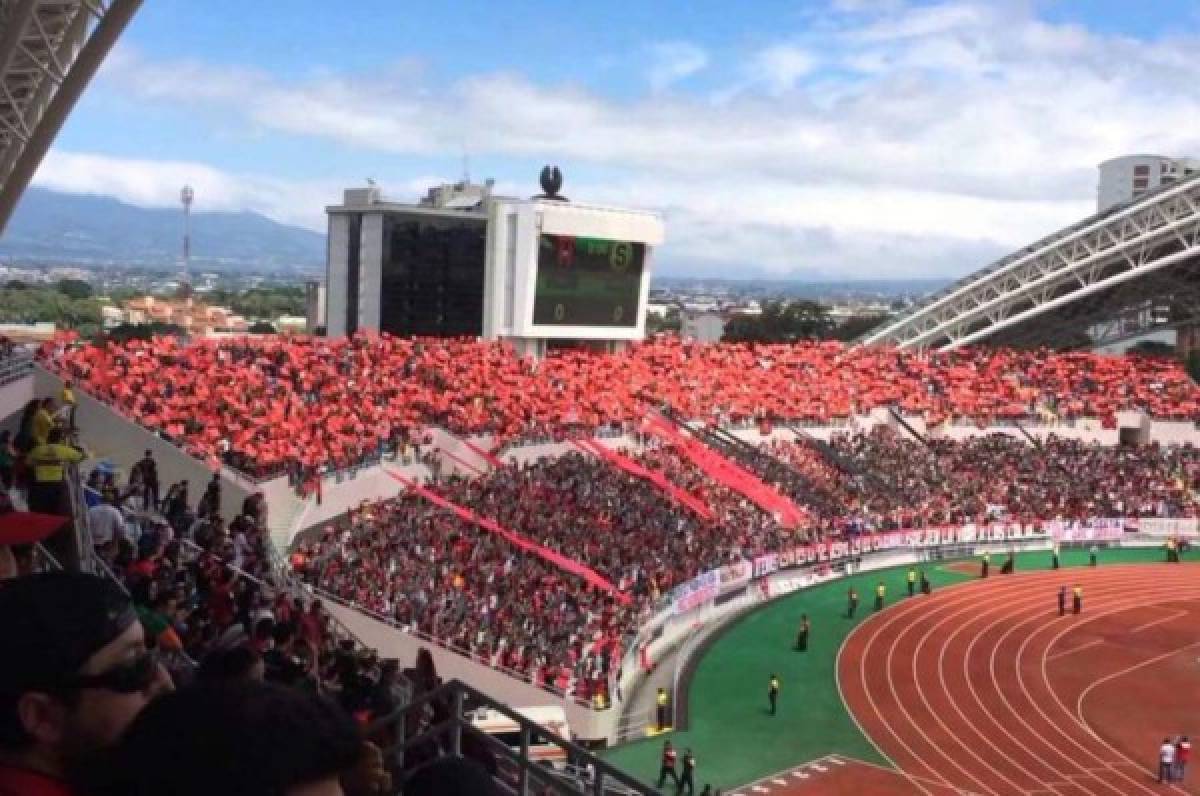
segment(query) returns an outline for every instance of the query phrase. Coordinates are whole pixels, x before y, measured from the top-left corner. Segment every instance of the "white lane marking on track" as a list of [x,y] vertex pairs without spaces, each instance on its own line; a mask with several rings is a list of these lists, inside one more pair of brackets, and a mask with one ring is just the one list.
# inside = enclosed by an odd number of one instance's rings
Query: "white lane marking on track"
[[754,785],[752,790],[759,793],[765,793],[769,791],[769,789],[763,786],[759,785]]
[[[1114,754],[1128,758],[1104,740],[1084,723],[1080,723],[1070,712],[1049,680],[1045,656],[1054,643],[1071,631],[1072,624],[1054,634],[1043,651],[1040,669],[1041,684],[1068,722],[1062,723],[1054,720],[1042,707],[1042,703],[1034,698],[1026,682],[1022,665],[1022,659],[1030,642],[1044,630],[1049,630],[1052,626],[1046,626],[1028,635],[1018,649],[1014,666],[1021,691],[1044,721],[1061,729],[1063,737],[1098,763],[1104,762],[1098,753],[1072,737],[1073,731],[1080,731]],[[1146,587],[1146,573],[1133,570],[1122,574],[1136,575],[1133,585],[1141,590],[1134,598],[1116,599],[1105,605],[1110,609],[1093,614],[1081,621],[1085,624],[1107,616],[1123,613],[1133,608],[1145,607],[1179,601],[1179,594],[1186,594],[1188,599],[1196,599],[1195,584],[1190,576],[1183,581],[1157,581],[1150,587]],[[1137,765],[1140,775],[1136,777],[1123,771],[1112,771],[1144,793],[1158,792],[1142,781],[1140,774],[1147,770]],[[1094,774],[1088,774],[1095,780],[1115,789],[1110,779]],[[1108,578],[1103,581],[1121,586],[1119,575]],[[1014,626],[1010,633],[1023,626],[1029,619]],[[1081,769],[1087,773],[1087,767]]]
[[826,767],[816,763],[811,765],[811,768],[818,772],[823,773],[827,772],[829,769]]
[[[1147,588],[1137,593],[1136,597],[1122,599],[1131,587],[1142,587],[1146,573],[1127,571],[1093,579],[1092,584],[1103,584],[1102,596],[1117,595],[1099,606],[1101,610],[1067,624],[1043,624],[1027,634],[1016,650],[1016,659],[1006,661],[1013,669],[1021,696],[1037,715],[1029,714],[1032,721],[1041,720],[1058,731],[1060,739],[1072,745],[1096,763],[1101,759],[1094,748],[1081,742],[1076,736],[1079,730],[1098,740],[1098,736],[1078,724],[1061,703],[1056,691],[1048,679],[1045,655],[1058,641],[1074,629],[1107,616],[1116,615],[1137,608],[1178,599],[1179,589],[1191,584],[1173,581],[1156,583],[1154,588]],[[1067,716],[1067,722],[1055,721],[1043,707],[1043,702],[1035,697],[1026,679],[1022,661],[1031,642],[1056,628],[1061,628],[1051,637],[1042,652],[1041,685]],[[1127,788],[1118,788],[1110,778],[1089,773],[1087,766],[1081,764],[1078,756],[1067,757],[1060,744],[1049,747],[1067,759],[1081,773],[1068,775],[1068,779],[1089,779],[1124,796],[1132,792]],[[995,656],[1006,639],[1040,618],[1036,614],[1016,616],[1013,624],[992,648],[993,670]],[[993,684],[1010,714],[1031,733],[1038,733],[1008,697]],[[1155,793],[1145,783],[1123,772],[1118,772],[1122,778],[1142,792]]]
[[[915,757],[918,764],[928,768],[928,764],[916,754],[914,754],[914,750],[908,747],[903,738],[898,737],[897,729],[891,726],[887,719],[883,715],[874,699],[870,689],[867,688],[864,695],[866,696],[871,709],[874,711],[883,724],[885,730],[892,735],[897,737],[897,739],[906,750]],[[875,631],[868,640],[863,653],[863,657],[865,658],[869,652],[872,643],[878,641],[880,635],[883,635],[879,632],[885,628],[878,627],[879,623],[875,622],[876,623],[870,623],[864,628],[860,628],[860,630],[866,629]],[[1035,706],[1035,708],[1043,717],[1048,723],[1055,724],[1055,722],[1045,715],[1045,712]],[[898,769],[898,773],[907,776],[911,780],[915,779],[912,775],[902,769]],[[865,687],[865,671],[860,669],[859,673],[863,680],[863,684]],[[1117,577],[1109,578],[1109,582],[1119,582]],[[1141,783],[1131,783],[1140,788],[1145,789],[1145,786],[1141,785]],[[884,622],[884,627],[891,623],[889,622]],[[1127,775],[1123,775],[1125,779],[1130,779]],[[1026,622],[1031,621],[1031,618],[1026,618]],[[949,787],[949,782],[944,784]],[[1072,743],[1076,743],[1072,738]],[[1028,694],[1028,690],[1026,686],[1026,691]],[[1043,758],[1043,763],[1045,762]]]
[[[1014,735],[1006,724],[1000,722],[985,709],[985,715],[1030,756],[1062,778],[1092,778],[1099,785],[1123,796],[1128,793],[1107,779],[1086,774],[1069,774],[1048,761],[1055,758],[1062,760],[1068,770],[1086,771],[1077,760],[1067,755],[1057,746],[1047,743],[1045,731],[1034,728],[1001,687],[996,675],[998,654],[1008,639],[1031,622],[1041,621],[1041,613],[1022,613],[1018,610],[1009,615],[1014,624],[993,643],[989,657],[990,688],[1013,718],[1026,728],[1031,744],[1049,750],[1049,756],[1041,751],[1034,751]],[[1096,759],[1095,752],[1082,745],[1069,734],[1076,727],[1073,718],[1067,726],[1051,719],[1034,698],[1024,680],[1020,662],[1029,643],[1042,632],[1060,625],[1044,624],[1026,637],[1017,649],[1016,661],[1005,660],[1004,665],[1013,667],[1017,676],[1016,683],[1023,698],[1045,722],[1085,753]],[[1100,582],[1106,585],[1101,592],[1092,591],[1093,599],[1098,594],[1102,596],[1126,594],[1129,584],[1121,578],[1131,573],[1116,573],[1092,582],[1092,589]],[[1087,621],[1113,613],[1120,613],[1143,604],[1116,602],[1121,607],[1101,614],[1093,614]],[[1026,599],[1011,603],[1006,607],[1020,609],[1037,604],[1037,599]],[[1056,641],[1079,624],[1073,623],[1066,626],[1052,641]],[[977,704],[984,708],[972,681],[969,686]],[[1149,792],[1143,784],[1125,776],[1134,786]],[[975,645],[982,636],[978,634],[971,646]],[[968,662],[965,658],[963,664],[965,672]],[[1166,593],[1165,588],[1155,594]]]
[[1138,633],[1151,627],[1168,622],[1181,617],[1188,615],[1189,611],[1179,610],[1167,616],[1161,617],[1134,628],[1129,632],[1134,633]]
[[[933,710],[929,703],[917,669],[917,662],[920,651],[938,628],[963,614],[980,613],[976,601],[944,600],[938,606],[924,611],[923,616],[942,616],[939,620],[922,635],[910,662],[913,683],[927,714],[949,733],[955,744],[985,767],[990,767],[969,743],[964,742],[962,735],[951,730],[945,723],[940,712]],[[982,779],[973,775],[941,747],[934,743],[935,751],[962,773],[963,777],[980,786],[987,795],[998,796]],[[940,683],[945,683],[945,651],[950,642],[970,625],[960,622],[954,632],[941,637],[938,652],[938,678]],[[951,698],[950,703],[962,720],[986,745],[989,739],[964,715],[956,702]],[[890,676],[893,661],[899,641],[898,637],[893,641],[884,664]],[[1012,780],[1003,774],[993,765],[990,769],[1007,782],[1010,787],[1002,791],[1024,791]],[[1001,587],[994,587],[1005,593],[1024,590],[1018,581]],[[927,742],[932,743],[920,725],[910,721]],[[991,611],[985,611],[985,615],[1002,609],[1002,602],[999,607],[993,607]],[[967,648],[964,660],[969,656],[973,644]],[[1031,779],[1036,779],[1027,771],[1020,769]],[[962,787],[948,783],[947,787]],[[1001,753],[1004,757],[1012,762],[1010,757]],[[972,683],[967,676],[968,687]],[[928,767],[928,763],[921,759],[922,763]],[[941,691],[946,691],[943,684]]]
[[[922,703],[928,706],[935,721],[948,732],[958,746],[963,749],[983,767],[989,769],[1008,784],[1009,788],[1001,788],[1001,792],[1021,792],[1026,789],[994,763],[986,762],[976,749],[990,747],[992,739],[973,721],[966,716],[947,685],[947,651],[959,636],[972,627],[972,622],[1005,609],[1006,603],[997,599],[990,610],[982,611],[969,600],[964,604],[947,602],[941,617],[921,638],[911,663],[911,669]],[[928,640],[937,635],[937,687],[929,692],[945,697],[962,724],[979,738],[979,744],[971,743],[963,732],[950,729],[943,717],[952,718],[948,711],[935,710],[930,706],[919,678],[917,659]],[[979,701],[974,690],[974,681],[966,670],[971,653],[982,634],[977,631],[961,656],[963,663],[962,677],[977,705]],[[996,751],[1031,782],[1037,782],[1040,778],[1000,749]],[[989,793],[995,793],[976,777],[971,780],[980,785]],[[1004,588],[1020,591],[1022,587],[1015,584]],[[957,618],[966,613],[970,618],[967,622]],[[944,625],[949,625],[947,631],[937,632]]]
[[[1043,651],[1040,671],[1042,684],[1061,713],[1067,717],[1069,723],[1065,728],[1064,736],[1082,750],[1086,747],[1068,735],[1069,730],[1078,729],[1112,753],[1124,758],[1125,762],[1118,765],[1134,768],[1137,773],[1136,777],[1113,766],[1108,773],[1114,773],[1149,793],[1157,792],[1141,781],[1142,777],[1153,773],[1124,754],[1103,739],[1085,722],[1081,722],[1072,714],[1050,682],[1045,657],[1048,650],[1071,629],[1067,628],[1058,632]],[[1116,607],[1088,617],[1084,622],[1089,622],[1134,608],[1154,606],[1179,601],[1180,585],[1193,601],[1196,595],[1187,589],[1195,589],[1195,583],[1188,582],[1183,584],[1174,584],[1176,591],[1170,592],[1167,585],[1145,590],[1136,597],[1126,600],[1112,602]],[[1028,694],[1020,664],[1025,647],[1036,633],[1025,639],[1018,652],[1017,665],[1018,681],[1024,691]],[[1091,750],[1086,750],[1096,763],[1112,766]],[[1058,724],[1043,711],[1038,703],[1034,703],[1035,708],[1049,723]],[[1096,779],[1108,783],[1098,774],[1092,774]],[[1171,789],[1181,793],[1186,792],[1172,785]],[[1084,771],[1095,771],[1085,767]]]
[[1047,657],[1046,661],[1052,661],[1060,658],[1095,646],[1104,643],[1104,639],[1094,639],[1094,640],[1066,650],[1061,651]]
[[[885,731],[894,737],[905,751],[914,757],[919,764],[924,763],[906,743],[902,736],[894,730],[876,703],[866,678],[866,668],[862,663],[878,635],[877,631],[868,637],[862,652],[858,667],[859,685],[871,711],[881,722]],[[864,737],[868,738],[882,757],[887,761],[918,790],[926,796],[932,796],[932,792],[916,777],[910,774],[907,770],[896,764],[894,759],[884,751],[878,742],[869,735],[853,711],[848,711],[856,726]],[[873,627],[879,622],[872,623],[872,618],[867,618],[846,636],[839,647],[835,662],[835,681],[840,699],[848,706],[841,678],[841,664],[842,656],[853,636],[864,632],[863,628],[869,626]],[[940,775],[926,765],[931,774],[940,779]],[[940,784],[948,786],[943,778]]]
[[792,772],[793,777],[794,776],[801,779],[805,779],[809,778],[809,774],[807,772],[800,770],[796,770]]
[[772,780],[773,783],[780,786],[784,786],[787,785],[786,780],[776,778]]

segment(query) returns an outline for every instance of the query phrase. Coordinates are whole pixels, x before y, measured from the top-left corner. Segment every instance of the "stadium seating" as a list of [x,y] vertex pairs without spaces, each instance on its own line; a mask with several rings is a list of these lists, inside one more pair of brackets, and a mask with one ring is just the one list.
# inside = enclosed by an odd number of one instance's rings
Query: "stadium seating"
[[555,352],[540,363],[517,357],[503,344],[464,340],[425,340],[363,334],[350,339],[290,337],[196,341],[187,345],[171,337],[96,346],[63,335],[40,349],[43,363],[137,422],[169,438],[203,460],[220,460],[253,476],[287,472],[303,483],[315,472],[346,468],[419,442],[424,428],[436,423],[459,435],[491,434],[494,446],[520,439],[559,438],[613,428],[635,429],[652,407],[668,404],[685,418],[724,424],[763,420],[822,422],[894,406],[935,426],[957,419],[985,425],[997,420],[1094,417],[1113,427],[1118,410],[1137,410],[1159,419],[1200,420],[1200,395],[1179,364],[1163,359],[1033,351],[975,349],[925,354],[818,343],[787,345],[697,345],[663,337],[616,355],[574,350]]

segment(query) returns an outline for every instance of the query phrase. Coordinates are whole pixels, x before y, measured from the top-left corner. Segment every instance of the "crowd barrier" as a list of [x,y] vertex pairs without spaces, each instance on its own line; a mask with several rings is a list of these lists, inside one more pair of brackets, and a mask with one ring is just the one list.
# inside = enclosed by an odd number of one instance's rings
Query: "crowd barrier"
[[757,556],[702,573],[672,590],[642,614],[637,628],[625,641],[625,654],[610,693],[633,694],[651,666],[703,626],[725,620],[756,605],[847,574],[904,565],[934,559],[971,556],[984,552],[1000,553],[1050,549],[1054,544],[1156,544],[1171,536],[1195,536],[1200,528],[1200,518],[1095,518],[1088,520],[1050,520],[1027,523],[999,522],[862,534],[852,539],[800,545],[788,551]]

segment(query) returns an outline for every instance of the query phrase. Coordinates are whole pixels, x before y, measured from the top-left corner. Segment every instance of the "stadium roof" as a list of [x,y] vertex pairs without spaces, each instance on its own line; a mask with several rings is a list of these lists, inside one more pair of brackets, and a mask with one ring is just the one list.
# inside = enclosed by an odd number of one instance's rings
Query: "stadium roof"
[[142,0],[0,0],[0,233],[5,226],[15,206],[74,105],[103,60],[139,6]]
[[932,294],[901,315],[864,335],[858,342],[869,344],[893,344],[903,348],[951,348],[986,339],[991,343],[1071,347],[1109,342],[1154,328],[1200,322],[1200,174],[1165,186],[1128,204],[1116,206],[1057,231]]

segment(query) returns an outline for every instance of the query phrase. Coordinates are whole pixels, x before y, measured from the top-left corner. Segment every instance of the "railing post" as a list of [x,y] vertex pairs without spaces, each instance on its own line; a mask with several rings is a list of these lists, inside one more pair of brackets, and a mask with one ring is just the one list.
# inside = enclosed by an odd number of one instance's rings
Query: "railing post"
[[604,771],[597,766],[593,766],[593,784],[592,791],[595,796],[603,796],[605,791],[604,778]]
[[518,762],[518,773],[517,796],[528,796],[529,773],[528,769],[529,763],[529,749],[530,743],[528,726],[522,725],[520,731],[520,754]]
[[461,747],[464,718],[463,712],[464,702],[464,691],[460,688],[455,688],[452,699],[453,701],[452,714],[455,720],[452,725],[450,738],[451,754],[456,757],[461,757]]

